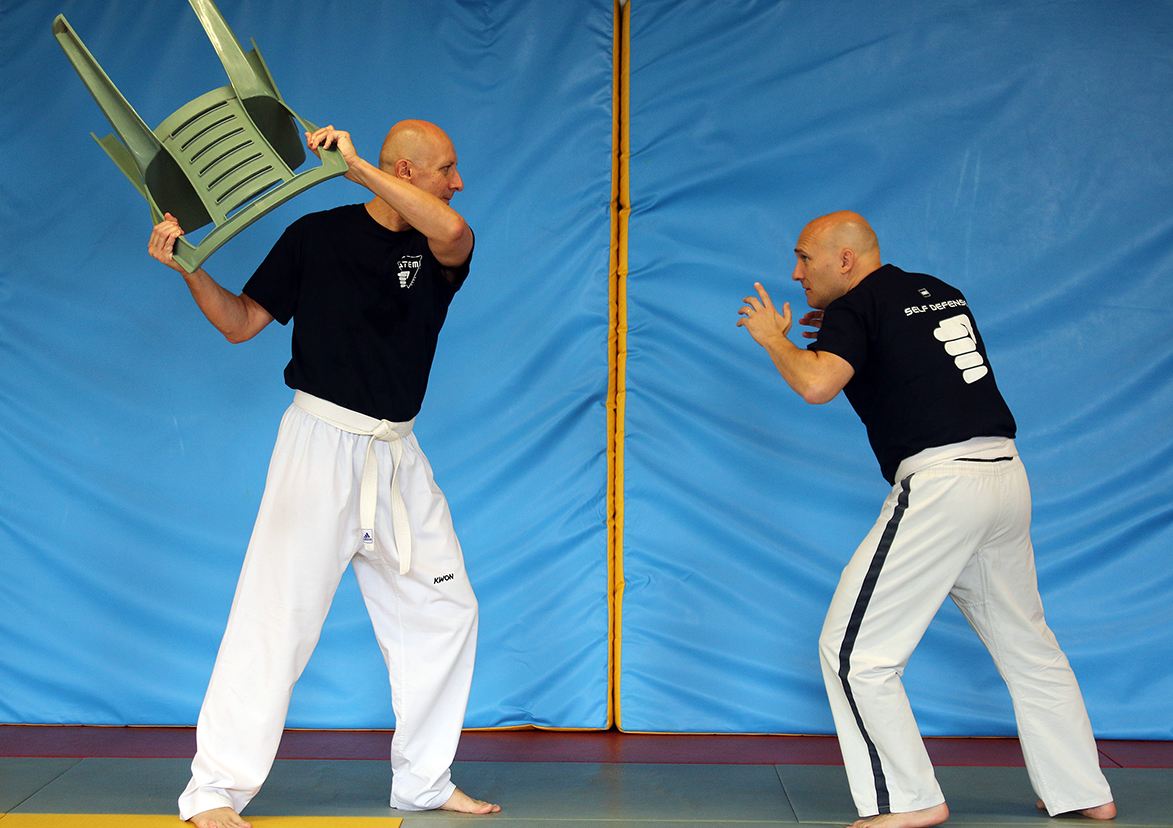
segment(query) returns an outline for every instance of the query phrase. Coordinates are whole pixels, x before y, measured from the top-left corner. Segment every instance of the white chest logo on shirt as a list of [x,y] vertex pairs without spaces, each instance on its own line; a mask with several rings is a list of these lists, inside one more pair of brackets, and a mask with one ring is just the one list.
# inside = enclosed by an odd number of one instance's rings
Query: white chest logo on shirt
[[422,255],[400,257],[397,263],[397,269],[399,284],[401,288],[406,289],[411,288],[417,278],[422,261]]
[[946,352],[953,357],[956,365],[962,372],[964,381],[969,385],[990,373],[981,354],[977,352],[976,338],[969,318],[965,313],[941,321],[934,333],[935,337],[944,344]]

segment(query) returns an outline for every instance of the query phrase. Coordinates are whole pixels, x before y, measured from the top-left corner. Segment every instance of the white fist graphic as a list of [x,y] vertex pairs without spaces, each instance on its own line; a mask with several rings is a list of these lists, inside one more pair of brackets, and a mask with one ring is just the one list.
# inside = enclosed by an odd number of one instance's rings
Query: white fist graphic
[[935,337],[944,344],[946,352],[953,357],[958,369],[962,371],[964,381],[968,384],[977,381],[990,372],[981,354],[977,352],[977,344],[972,325],[968,316],[961,314],[942,321],[934,332]]

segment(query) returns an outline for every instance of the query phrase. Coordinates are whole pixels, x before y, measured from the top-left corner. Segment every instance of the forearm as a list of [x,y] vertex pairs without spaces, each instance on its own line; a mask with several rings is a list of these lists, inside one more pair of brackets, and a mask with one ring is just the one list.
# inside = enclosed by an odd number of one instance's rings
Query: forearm
[[813,404],[827,403],[836,396],[842,386],[827,363],[829,354],[800,348],[790,341],[787,336],[773,337],[762,344],[771,358],[775,366],[787,384],[807,402]]
[[459,244],[466,236],[471,238],[470,232],[463,217],[438,197],[395,176],[391,175],[361,158],[356,158],[350,163],[350,169],[347,177],[368,189],[394,209],[404,220],[434,243],[445,247]]

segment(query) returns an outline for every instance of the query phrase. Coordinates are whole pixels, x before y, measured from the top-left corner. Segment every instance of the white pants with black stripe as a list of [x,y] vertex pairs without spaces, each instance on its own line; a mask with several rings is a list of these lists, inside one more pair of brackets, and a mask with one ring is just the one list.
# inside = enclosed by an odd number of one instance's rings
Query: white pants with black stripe
[[1010,691],[1029,777],[1036,792],[1051,815],[1103,805],[1113,798],[1099,766],[1097,749],[1078,683],[1043,616],[1030,537],[1030,494],[1026,475],[1012,440],[983,438],[927,451],[905,461],[876,524],[844,570],[819,639],[822,668],[853,798],[861,816],[921,810],[944,802],[900,678],[908,660],[946,596],[953,599],[990,652]]
[[400,575],[389,500],[392,460],[388,442],[375,441],[379,476],[374,552],[363,549],[359,503],[364,461],[370,437],[343,431],[294,405],[284,415],[269,469],[266,486],[207,693],[199,717],[192,781],[179,799],[181,818],[226,805],[239,813],[260,789],[276,755],[293,687],[312,653],[342,573],[352,564],[389,672],[396,727],[391,745],[392,807],[413,810],[439,808],[455,790],[449,771],[462,728],[474,664],[478,610],[444,496],[435,485],[430,466],[412,433],[403,438],[398,481],[407,510],[414,552],[408,573]]

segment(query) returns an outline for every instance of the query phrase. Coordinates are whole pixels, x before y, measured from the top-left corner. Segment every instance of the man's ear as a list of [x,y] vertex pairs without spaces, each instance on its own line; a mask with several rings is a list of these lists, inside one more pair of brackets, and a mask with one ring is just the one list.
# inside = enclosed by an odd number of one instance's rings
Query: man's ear
[[841,254],[841,273],[846,274],[851,272],[855,265],[856,257],[854,251],[849,248],[844,248]]
[[396,162],[395,169],[395,173],[397,177],[410,181],[412,176],[411,163],[406,159],[400,159]]

